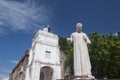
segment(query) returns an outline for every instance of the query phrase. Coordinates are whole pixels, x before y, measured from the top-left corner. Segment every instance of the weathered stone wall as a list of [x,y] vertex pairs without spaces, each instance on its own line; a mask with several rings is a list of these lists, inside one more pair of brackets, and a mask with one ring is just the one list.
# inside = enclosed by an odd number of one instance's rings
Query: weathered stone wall
[[28,52],[30,51],[27,51],[23,57],[17,65],[13,70],[11,74],[10,75],[9,80],[24,80],[25,76],[25,72],[28,64],[28,56],[29,58]]

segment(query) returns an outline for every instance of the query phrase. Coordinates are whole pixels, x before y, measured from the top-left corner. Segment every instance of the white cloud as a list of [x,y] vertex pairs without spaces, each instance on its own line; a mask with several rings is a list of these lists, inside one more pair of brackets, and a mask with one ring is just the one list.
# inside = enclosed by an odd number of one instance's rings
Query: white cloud
[[3,78],[2,80],[9,80],[9,77],[5,77],[7,78]]
[[0,26],[1,26],[5,25],[1,20],[0,22]]
[[6,75],[0,74],[0,80],[1,80],[6,77]]
[[11,71],[5,68],[0,66],[0,70],[3,72],[8,73],[12,72]]
[[24,2],[20,2],[13,0],[15,1],[11,0],[13,1],[7,0],[0,0],[0,27],[2,27],[6,32],[6,29],[12,31],[20,31],[18,30],[24,31],[28,31],[33,30],[37,28],[38,28],[38,26],[34,26],[37,25],[39,25],[40,28],[41,25],[48,21],[50,16],[49,17],[50,12],[49,10],[51,9],[47,9],[44,5],[45,4],[40,4],[39,6],[35,4],[33,0],[32,1],[31,3],[31,0],[23,1]]
[[8,75],[6,75],[0,74],[0,80],[9,80]]
[[11,73],[11,71],[5,68],[0,66],[0,80],[9,80],[9,76],[8,78],[10,71]]
[[10,60],[9,62],[16,64],[19,62],[16,60]]

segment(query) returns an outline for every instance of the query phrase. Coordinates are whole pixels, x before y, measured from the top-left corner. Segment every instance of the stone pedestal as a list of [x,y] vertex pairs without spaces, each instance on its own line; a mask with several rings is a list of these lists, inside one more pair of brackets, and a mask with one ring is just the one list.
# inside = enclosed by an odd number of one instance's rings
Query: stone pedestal
[[76,78],[74,79],[72,80],[94,80],[96,79],[88,78]]
[[95,79],[92,75],[91,77],[85,76],[75,76],[73,80],[95,80]]

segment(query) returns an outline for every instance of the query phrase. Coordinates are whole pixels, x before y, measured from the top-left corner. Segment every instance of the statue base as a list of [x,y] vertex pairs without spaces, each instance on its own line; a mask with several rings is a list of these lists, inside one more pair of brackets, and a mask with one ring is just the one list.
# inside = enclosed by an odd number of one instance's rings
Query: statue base
[[92,76],[76,76],[72,79],[75,80],[94,80],[96,79]]

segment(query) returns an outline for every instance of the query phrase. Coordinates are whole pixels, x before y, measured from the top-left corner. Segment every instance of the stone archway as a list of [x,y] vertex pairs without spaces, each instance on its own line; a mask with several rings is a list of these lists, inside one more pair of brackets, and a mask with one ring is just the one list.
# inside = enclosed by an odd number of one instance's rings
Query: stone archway
[[38,80],[52,80],[53,74],[53,68],[52,68],[48,66],[44,66],[46,67],[42,67],[40,73],[40,79]]

